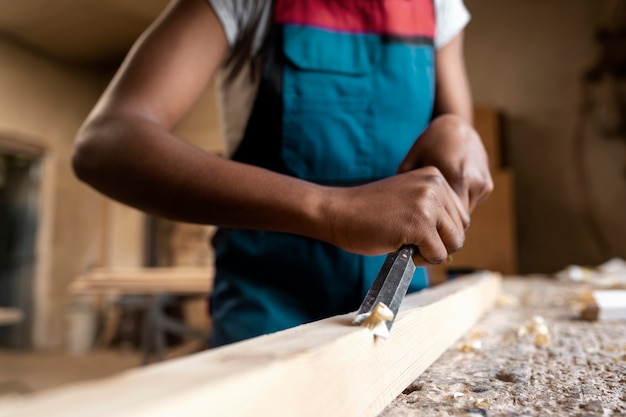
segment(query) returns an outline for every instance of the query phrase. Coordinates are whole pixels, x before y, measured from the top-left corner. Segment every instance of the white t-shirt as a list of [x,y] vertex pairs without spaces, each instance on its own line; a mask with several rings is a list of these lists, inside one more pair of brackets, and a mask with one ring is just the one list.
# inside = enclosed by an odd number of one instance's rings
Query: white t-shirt
[[[254,52],[258,51],[269,26],[271,18],[271,0],[208,0],[214,10],[224,29],[228,42],[231,47],[236,43],[243,28],[247,27],[255,19],[254,13],[261,13],[258,26],[256,30],[253,45]],[[451,40],[466,26],[470,19],[470,15],[462,0],[434,0],[435,6],[436,24],[435,47],[440,48],[445,45]]]

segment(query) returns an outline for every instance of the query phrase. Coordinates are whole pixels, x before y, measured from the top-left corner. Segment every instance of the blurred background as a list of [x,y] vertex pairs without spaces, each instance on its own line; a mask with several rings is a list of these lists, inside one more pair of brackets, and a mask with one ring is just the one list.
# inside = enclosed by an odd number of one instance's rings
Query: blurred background
[[[102,197],[76,179],[69,166],[74,135],[135,40],[166,5],[166,0],[62,0],[50,3],[42,0],[0,1],[0,393],[34,390],[88,377],[100,376],[133,366],[204,349],[203,337],[209,329],[205,300],[211,284],[212,256],[209,242],[213,227],[184,224],[153,218]],[[476,125],[488,149],[496,190],[489,201],[477,209],[465,248],[455,259],[454,268],[492,269],[508,274],[553,274],[568,265],[597,265],[614,257],[626,258],[626,0],[464,0],[473,18],[466,30],[466,62],[476,105]],[[244,75],[226,87],[218,76],[176,133],[187,141],[216,154],[227,155],[231,138],[238,137],[252,95]],[[433,267],[433,278],[450,272]]]

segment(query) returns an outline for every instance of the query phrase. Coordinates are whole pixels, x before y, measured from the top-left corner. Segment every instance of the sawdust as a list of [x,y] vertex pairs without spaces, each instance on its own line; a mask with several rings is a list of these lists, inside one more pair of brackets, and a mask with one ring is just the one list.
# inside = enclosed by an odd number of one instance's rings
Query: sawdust
[[518,328],[517,335],[520,340],[530,340],[538,347],[547,346],[550,342],[550,332],[544,318],[538,315],[534,315],[531,319],[526,321],[522,326]]
[[[536,279],[528,280],[505,280],[504,291],[515,295],[520,304],[502,303],[486,315],[470,333],[460,340],[414,382],[383,411],[379,417],[430,416],[626,416],[626,324],[622,322],[587,322],[578,319],[578,312],[571,302],[574,292],[581,289],[576,285]],[[518,330],[530,324],[539,324],[540,335],[549,329],[550,339],[537,344],[534,337],[519,337]],[[476,341],[480,341],[479,347],[468,349],[463,346],[477,346]],[[535,316],[541,316],[543,320],[536,321]]]

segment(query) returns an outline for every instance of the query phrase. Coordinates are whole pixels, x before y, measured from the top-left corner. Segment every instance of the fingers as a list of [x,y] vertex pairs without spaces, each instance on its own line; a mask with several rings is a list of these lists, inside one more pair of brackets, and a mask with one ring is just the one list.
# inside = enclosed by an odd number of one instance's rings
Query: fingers
[[[447,181],[441,172],[436,167],[428,167],[423,169],[423,171],[427,172],[433,177],[432,186],[438,188],[437,192],[441,201],[441,203],[450,217],[460,230],[465,230],[469,226],[470,220],[470,216],[467,208],[468,204],[463,201],[463,196],[460,196]],[[468,194],[466,191],[464,194]]]
[[[469,205],[469,202],[464,201],[463,197],[458,195],[456,192],[451,189],[448,189],[448,197],[452,203],[450,205],[446,205],[446,209],[448,214],[455,222],[455,223],[460,230],[465,230],[469,227],[470,221],[470,217],[468,209]],[[468,196],[466,197],[469,201],[468,193],[464,193]]]
[[454,191],[439,170],[432,165],[361,186],[333,189],[329,206],[324,211],[324,219],[330,219],[330,224],[328,241],[348,251],[368,255],[373,255],[390,252],[404,245],[412,245],[418,248],[415,258],[416,264],[436,264],[444,262],[450,253],[458,251],[464,242],[465,232],[470,220],[469,214],[462,200]]
[[480,182],[476,182],[473,187],[469,187],[469,208],[470,212],[474,210],[477,206],[489,197],[492,192],[494,188],[494,184],[490,174],[487,173]]
[[464,232],[458,229],[451,218],[449,217],[442,221],[435,227],[430,229],[421,242],[416,245],[418,250],[414,257],[414,261],[416,264],[441,264],[448,258],[449,254],[456,252],[460,250],[464,241]]
[[429,264],[440,264],[447,258],[448,254],[447,248],[439,234],[437,227],[430,227],[423,232],[423,240],[416,244],[419,253],[413,258],[417,258],[417,262],[422,260]]
[[437,232],[446,251],[442,259],[438,259],[439,263],[445,261],[449,254],[457,252],[462,248],[465,238],[465,232],[463,228],[459,228],[458,224],[450,217],[443,216],[437,226]]
[[419,254],[415,257],[415,261],[419,263],[439,264],[445,261],[450,253],[460,250],[464,242],[465,230],[469,224],[469,215],[465,209],[460,198],[435,168],[429,167],[421,171],[429,179],[427,188],[428,192],[424,192],[418,197],[419,215],[413,226],[415,234],[414,236],[417,241],[413,243],[419,250]]
[[475,207],[489,196],[493,189],[493,181],[491,175],[487,166],[482,164],[465,164],[463,166],[452,173],[442,170],[443,174],[454,191],[461,200],[466,211],[471,213]]

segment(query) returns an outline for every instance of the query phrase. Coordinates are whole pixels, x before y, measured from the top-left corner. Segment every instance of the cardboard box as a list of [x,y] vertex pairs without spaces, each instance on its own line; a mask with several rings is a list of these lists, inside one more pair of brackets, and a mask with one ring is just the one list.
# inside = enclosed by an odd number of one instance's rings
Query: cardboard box
[[501,169],[507,165],[504,156],[504,149],[502,141],[501,127],[501,115],[497,110],[487,107],[477,106],[474,110],[474,125],[481,138],[486,149],[489,157],[490,168],[494,171]]

